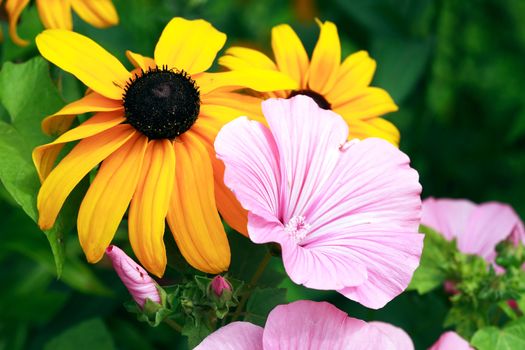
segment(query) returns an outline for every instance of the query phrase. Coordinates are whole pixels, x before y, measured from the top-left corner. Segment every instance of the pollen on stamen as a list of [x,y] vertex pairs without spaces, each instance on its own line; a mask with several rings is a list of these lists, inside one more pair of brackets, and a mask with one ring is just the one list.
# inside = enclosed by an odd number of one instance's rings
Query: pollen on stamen
[[292,217],[284,227],[284,231],[288,233],[294,240],[298,245],[306,237],[309,232],[311,225],[306,222],[306,218],[303,216],[296,216],[298,215]]

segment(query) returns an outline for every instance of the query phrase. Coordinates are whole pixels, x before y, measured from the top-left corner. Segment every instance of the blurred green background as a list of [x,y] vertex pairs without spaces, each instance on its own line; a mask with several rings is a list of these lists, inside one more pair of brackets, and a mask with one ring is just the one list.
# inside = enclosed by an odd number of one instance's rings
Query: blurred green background
[[[228,35],[227,46],[237,44],[258,48],[270,54],[270,30],[275,24],[290,23],[298,33],[310,53],[318,37],[318,28],[313,19],[330,20],[337,24],[345,55],[361,49],[368,50],[379,65],[373,84],[389,91],[401,109],[387,117],[399,127],[402,136],[401,147],[411,158],[414,166],[420,174],[425,196],[470,198],[475,201],[497,200],[510,203],[523,218],[525,214],[525,110],[525,2],[521,0],[475,0],[464,2],[453,0],[337,0],[314,1],[194,0],[189,1],[147,0],[114,0],[122,24],[106,30],[98,30],[75,18],[75,30],[92,38],[125,62],[124,53],[126,49],[150,56],[165,24],[174,16],[206,19]],[[164,324],[154,329],[138,321],[121,306],[130,297],[106,261],[91,267],[85,262],[73,229],[65,236],[66,260],[62,279],[57,281],[52,254],[45,236],[2,187],[0,192],[2,219],[0,231],[0,349],[185,349],[186,340]],[[368,310],[333,293],[306,290],[284,280],[280,285],[288,290],[278,300],[314,299],[331,301],[354,317],[388,321],[405,329],[412,337],[418,349],[427,347],[438,338],[447,306],[446,296],[439,291],[421,297],[414,293],[404,294],[379,311]],[[15,47],[7,38],[0,48],[2,61],[23,62],[37,55],[34,44],[26,48]],[[53,69],[53,76],[60,81],[59,92],[63,101],[70,102],[83,94],[83,86],[72,78]],[[261,249],[232,236],[232,274],[239,273],[243,256],[257,256]],[[19,27],[20,36],[30,38],[42,29],[33,5],[24,12]],[[282,265],[275,258],[265,277],[282,276]],[[116,237],[117,243],[125,245],[125,227]],[[5,78],[0,91],[10,89]],[[0,116],[6,121],[6,113],[0,105]],[[8,152],[10,148],[4,144],[0,152]],[[260,293],[261,298],[274,297]],[[8,136],[1,134],[5,144]]]

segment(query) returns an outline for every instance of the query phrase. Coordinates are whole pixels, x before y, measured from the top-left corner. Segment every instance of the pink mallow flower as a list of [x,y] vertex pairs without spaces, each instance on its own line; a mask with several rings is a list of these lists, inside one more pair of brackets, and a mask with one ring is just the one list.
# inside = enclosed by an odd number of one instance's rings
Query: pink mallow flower
[[302,300],[285,305],[278,306],[271,311],[268,317],[264,328],[247,322],[233,322],[221,328],[207,337],[194,350],[213,350],[217,349],[240,350],[271,350],[275,349],[286,350],[328,349],[333,350],[413,350],[414,346],[409,336],[402,329],[380,322],[367,322],[350,317],[345,313],[327,302],[317,302],[306,300]]
[[106,255],[110,259],[115,270],[137,304],[143,309],[146,299],[149,299],[157,303],[161,303],[160,295],[157,289],[157,283],[150,277],[146,271],[119,248],[111,244],[106,250]]
[[441,234],[448,240],[457,239],[457,249],[462,253],[479,255],[492,264],[496,257],[495,246],[502,241],[508,239],[514,243],[523,242],[525,237],[524,225],[514,210],[508,205],[497,202],[486,202],[479,205],[464,199],[436,199],[431,197],[424,200],[421,224],[429,227]]
[[458,334],[452,331],[450,331],[442,334],[436,343],[435,342],[429,350],[474,350],[465,339],[461,338]]
[[285,268],[292,281],[310,288],[338,291],[347,297],[371,308],[381,308],[405,289],[419,263],[424,235],[418,234],[421,206],[419,176],[409,165],[409,157],[384,140],[375,138],[347,142],[348,127],[342,118],[331,111],[322,109],[309,97],[299,95],[290,99],[269,99],[262,103],[262,109],[269,126],[241,117],[225,125],[218,134],[215,143],[216,154],[225,164],[224,183],[232,190],[243,207],[248,210],[248,230],[250,239],[256,243],[276,242],[280,244]]

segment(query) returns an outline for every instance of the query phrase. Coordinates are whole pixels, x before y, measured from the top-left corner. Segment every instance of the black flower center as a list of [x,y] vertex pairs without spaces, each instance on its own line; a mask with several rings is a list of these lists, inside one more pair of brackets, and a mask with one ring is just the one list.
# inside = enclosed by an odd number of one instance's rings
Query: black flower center
[[200,109],[200,94],[195,83],[185,71],[178,71],[164,67],[158,67],[144,72],[141,76],[135,74],[135,78],[130,80],[126,86],[123,100],[127,122],[150,139],[173,139],[190,129],[198,117]]
[[288,97],[289,98],[293,97],[297,95],[304,95],[310,97],[317,103],[319,107],[326,110],[330,110],[331,108],[331,104],[320,94],[316,92],[311,90],[306,89],[304,90],[296,90],[292,91]]

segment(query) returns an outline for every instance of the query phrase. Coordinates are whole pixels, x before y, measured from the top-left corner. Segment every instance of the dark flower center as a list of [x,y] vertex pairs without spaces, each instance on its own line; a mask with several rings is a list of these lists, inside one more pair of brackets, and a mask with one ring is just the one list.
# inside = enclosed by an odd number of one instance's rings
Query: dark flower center
[[292,91],[288,97],[289,98],[293,97],[297,95],[304,95],[310,97],[317,103],[319,107],[326,110],[330,110],[331,106],[329,102],[320,94],[314,91],[305,89],[306,90],[296,90]]
[[198,117],[200,109],[200,94],[195,83],[185,71],[178,71],[164,67],[158,67],[144,72],[141,76],[135,74],[135,78],[130,80],[126,86],[123,101],[127,122],[150,139],[173,139],[190,129]]

